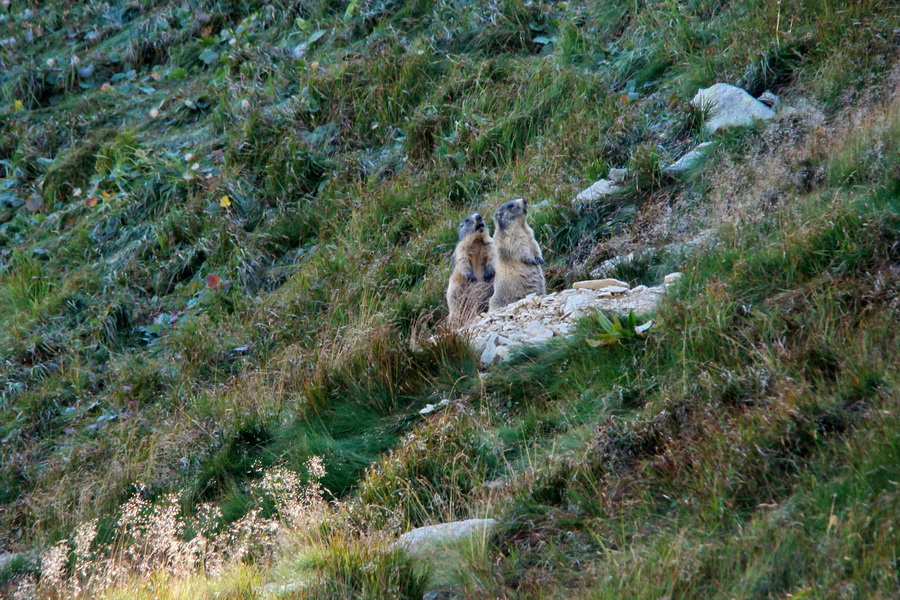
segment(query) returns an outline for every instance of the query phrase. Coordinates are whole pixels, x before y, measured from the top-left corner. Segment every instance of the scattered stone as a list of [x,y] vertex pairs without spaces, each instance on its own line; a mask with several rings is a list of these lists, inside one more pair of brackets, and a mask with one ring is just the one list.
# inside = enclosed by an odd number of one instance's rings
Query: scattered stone
[[396,545],[402,548],[412,557],[422,557],[441,547],[479,537],[487,537],[495,530],[498,524],[495,519],[488,518],[486,519],[472,519],[416,528],[404,534],[397,540]]
[[40,195],[32,194],[28,199],[25,204],[25,208],[32,213],[36,212],[42,208],[43,204],[43,199]]
[[628,174],[628,169],[623,168],[619,169],[613,168],[609,170],[607,178],[610,181],[616,184],[620,184],[624,181]]
[[[483,354],[487,346],[487,340],[483,338],[479,338],[471,341],[474,349],[479,355]],[[483,325],[486,323],[478,322]]]
[[664,277],[664,284],[665,288],[669,288],[675,284],[683,278],[683,273],[679,272],[669,274]]
[[554,335],[553,331],[542,324],[538,321],[531,321],[523,330],[527,337],[525,343],[535,344],[542,343],[550,340]]
[[16,553],[2,552],[0,555],[0,571],[9,564],[19,558],[21,555]]
[[593,203],[606,196],[613,194],[621,189],[621,185],[608,179],[601,179],[579,193],[575,198],[574,203],[577,205],[581,205]]
[[691,102],[694,106],[708,111],[704,125],[705,131],[710,134],[724,128],[752,125],[756,120],[772,120],[776,114],[766,105],[750,96],[745,90],[725,83],[718,83],[708,88],[701,88]]
[[618,294],[628,292],[630,288],[626,285],[627,286],[618,286],[613,285],[609,286],[600,291],[612,294]]
[[92,77],[95,71],[95,67],[93,63],[83,66],[77,68],[77,73],[80,78],[85,79]]
[[24,201],[19,198],[15,193],[11,192],[2,192],[0,195],[0,207],[17,208],[23,205]]
[[711,142],[705,142],[700,144],[695,148],[683,156],[673,164],[665,168],[662,172],[669,175],[676,176],[680,175],[696,167],[702,160],[705,156],[708,148],[713,145]]
[[782,104],[780,97],[775,94],[769,90],[767,90],[757,98],[759,101],[771,109],[777,112],[781,108]]
[[420,414],[425,415],[429,414],[449,405],[450,401],[449,399],[444,399],[439,402],[435,404],[428,404],[423,408],[419,412]]
[[630,288],[629,284],[616,279],[608,278],[600,279],[580,281],[573,284],[573,289],[580,289],[599,290],[611,287],[623,287],[626,289]]
[[510,345],[504,346],[497,346],[495,355],[495,359],[499,362],[504,362],[502,361],[508,360],[510,352]]
[[485,365],[489,365],[495,360],[497,353],[497,347],[495,343],[489,340],[486,344],[485,348],[481,355],[480,362]]

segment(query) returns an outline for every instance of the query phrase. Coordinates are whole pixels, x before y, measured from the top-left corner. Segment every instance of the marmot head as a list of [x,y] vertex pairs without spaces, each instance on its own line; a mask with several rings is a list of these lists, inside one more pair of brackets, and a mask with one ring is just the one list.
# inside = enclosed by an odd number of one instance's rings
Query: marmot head
[[503,204],[494,214],[494,220],[497,228],[501,230],[518,221],[524,222],[525,217],[527,214],[527,201],[524,199],[516,199]]
[[481,215],[476,212],[466,217],[460,224],[458,228],[459,240],[463,240],[467,236],[473,233],[479,233],[485,231],[485,224]]

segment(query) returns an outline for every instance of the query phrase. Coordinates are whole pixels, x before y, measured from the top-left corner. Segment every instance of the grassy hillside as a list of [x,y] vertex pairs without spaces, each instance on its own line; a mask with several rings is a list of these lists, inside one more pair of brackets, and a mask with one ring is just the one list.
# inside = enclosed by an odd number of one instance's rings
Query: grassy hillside
[[[893,2],[874,0],[515,2],[384,0],[83,2],[3,0],[0,13],[0,550],[18,554],[0,570],[0,594],[47,597],[263,598],[274,592],[293,598],[419,598],[438,581],[449,598],[894,598],[898,593],[900,442],[897,320],[900,315],[900,18]],[[685,280],[669,294],[649,336],[595,348],[585,342],[603,329],[598,319],[584,319],[574,337],[520,354],[483,377],[467,341],[443,330],[444,290],[458,220],[516,197],[528,198],[550,289],[561,289],[614,256],[636,253],[611,273],[634,284],[656,284],[667,271],[684,270]],[[420,525],[483,515],[499,519],[501,532],[460,560],[428,572],[389,545],[394,536]],[[791,108],[772,124],[707,135],[689,101],[698,89],[724,80],[757,95],[771,89]],[[619,166],[630,169],[624,189],[602,203],[580,208],[571,201],[580,190]],[[705,162],[683,178],[666,177],[661,169],[703,140],[716,142]],[[445,398],[449,408],[423,418],[418,409]]]

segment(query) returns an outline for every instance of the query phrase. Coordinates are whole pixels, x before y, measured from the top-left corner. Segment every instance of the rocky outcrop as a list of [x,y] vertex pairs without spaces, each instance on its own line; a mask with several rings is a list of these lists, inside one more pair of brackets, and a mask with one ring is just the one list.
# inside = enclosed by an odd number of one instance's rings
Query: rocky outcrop
[[722,129],[738,126],[746,126],[754,124],[757,120],[772,120],[775,116],[774,111],[742,89],[725,83],[718,83],[708,88],[701,88],[692,100],[692,105],[707,112],[704,124],[704,130],[710,134]]
[[664,286],[653,287],[639,286],[631,289],[627,283],[612,279],[575,282],[574,288],[541,296],[533,294],[500,310],[484,314],[472,324],[460,330],[462,334],[469,336],[475,349],[480,353],[482,364],[487,365],[507,358],[511,349],[518,346],[541,344],[557,337],[570,335],[574,330],[575,319],[600,310],[624,314],[633,311],[637,314],[647,314],[655,310],[664,293]]

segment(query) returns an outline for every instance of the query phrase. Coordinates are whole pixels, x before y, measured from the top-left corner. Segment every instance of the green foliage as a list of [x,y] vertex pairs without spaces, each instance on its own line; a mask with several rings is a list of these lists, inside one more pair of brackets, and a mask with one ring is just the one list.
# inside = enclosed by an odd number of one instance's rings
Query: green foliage
[[602,313],[598,313],[596,317],[603,332],[585,340],[590,347],[593,347],[616,344],[636,339],[643,337],[646,332],[652,324],[652,321],[639,325],[638,320],[633,311],[629,311],[628,315],[624,320],[620,321],[618,317],[614,315],[611,320]]
[[20,318],[30,316],[36,316],[44,305],[55,287],[55,283],[48,272],[41,263],[34,259],[23,257],[16,257],[5,269],[0,289],[0,309],[6,318]]

